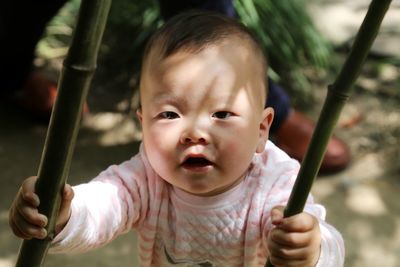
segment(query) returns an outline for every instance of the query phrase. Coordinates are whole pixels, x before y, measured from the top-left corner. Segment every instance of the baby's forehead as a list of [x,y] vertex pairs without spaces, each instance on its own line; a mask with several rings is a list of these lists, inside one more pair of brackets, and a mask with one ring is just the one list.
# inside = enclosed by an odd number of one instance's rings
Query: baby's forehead
[[188,84],[193,83],[200,84],[210,82],[220,83],[219,89],[230,91],[232,89],[226,84],[237,83],[232,85],[239,88],[247,86],[244,83],[248,82],[252,84],[251,94],[256,94],[262,98],[265,91],[265,69],[261,59],[252,48],[250,43],[239,38],[230,38],[225,40],[210,44],[200,49],[189,47],[183,47],[165,58],[162,54],[162,47],[160,46],[153,48],[148,55],[147,61],[144,65],[141,75],[141,91],[148,91],[150,85],[153,94],[162,89],[161,94],[168,93],[171,87],[184,87]]
[[165,58],[160,58],[160,55],[155,55],[150,58],[146,68],[143,69],[142,75],[151,79],[169,86],[187,86],[191,83],[220,83],[222,87],[227,83],[235,83],[237,84],[249,82],[249,80],[264,80],[265,73],[262,65],[258,59],[247,47],[241,46],[231,46],[225,47],[221,44],[206,47],[200,51],[195,52],[183,50],[175,53]]
[[[166,57],[158,53],[150,54],[145,67],[142,71],[143,76],[150,76],[164,83],[173,84],[195,80],[201,83],[213,76],[217,83],[222,80],[227,81],[231,78],[233,80],[244,81],[250,79],[259,78],[254,76],[264,71],[263,66],[258,57],[255,56],[251,49],[244,45],[237,45],[226,42],[205,47],[197,51],[182,49]],[[199,76],[202,79],[198,80]]]
[[[181,46],[178,46],[172,49],[164,46],[165,44],[162,39],[152,45],[147,54],[143,59],[143,66],[150,61],[152,63],[159,63],[164,61],[177,54],[185,53],[194,56],[202,52],[209,50],[223,49],[228,45],[237,47],[247,51],[250,55],[251,54],[261,62],[265,60],[264,56],[261,56],[262,52],[258,46],[251,40],[246,36],[236,33],[238,34],[234,34],[228,35],[223,38],[218,39],[211,42],[199,43],[191,42]],[[232,54],[231,57],[235,57],[238,55]]]

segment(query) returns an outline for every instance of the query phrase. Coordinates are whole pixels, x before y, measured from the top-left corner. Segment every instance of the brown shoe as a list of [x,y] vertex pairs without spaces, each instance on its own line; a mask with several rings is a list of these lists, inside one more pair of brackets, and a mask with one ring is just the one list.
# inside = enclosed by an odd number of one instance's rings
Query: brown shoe
[[[33,71],[29,76],[22,90],[19,101],[22,107],[26,110],[32,115],[36,118],[45,120],[49,119],[54,105],[56,100],[57,92],[57,84],[49,79],[46,75],[38,71]],[[83,114],[87,113],[89,110],[86,102],[83,109]]]
[[[304,158],[307,149],[315,127],[315,123],[300,112],[296,111],[292,111],[288,117],[274,135],[276,144],[290,156],[300,161]],[[350,151],[347,145],[342,141],[334,136],[329,141],[320,169],[320,173],[334,173],[342,170],[346,168],[350,161]]]

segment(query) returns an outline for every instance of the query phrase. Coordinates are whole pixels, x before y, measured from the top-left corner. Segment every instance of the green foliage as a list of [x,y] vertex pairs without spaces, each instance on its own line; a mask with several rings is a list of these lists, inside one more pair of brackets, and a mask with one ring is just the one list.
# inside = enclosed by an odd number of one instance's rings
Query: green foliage
[[[304,71],[307,68],[327,68],[329,64],[331,55],[331,47],[321,36],[314,26],[304,7],[306,6],[305,0],[278,1],[252,0],[234,0],[235,7],[241,20],[254,31],[261,41],[267,54],[271,69],[270,73],[276,79],[283,83],[299,101],[303,102],[311,96],[310,83]],[[101,51],[101,61],[111,65],[111,69],[123,69],[128,67],[127,71],[130,75],[133,68],[137,70],[141,59],[141,53],[145,42],[155,29],[162,24],[159,14],[159,9],[157,1],[143,1],[120,0],[113,1]],[[74,23],[79,7],[80,0],[71,0],[60,12],[50,24],[45,37],[39,45],[40,55],[45,58],[53,58],[65,55]]]
[[80,0],[71,0],[59,11],[58,15],[53,18],[47,27],[44,36],[40,42],[38,43],[37,50],[38,55],[43,58],[48,59],[63,57],[67,54],[68,49],[71,39],[72,32],[76,22],[76,17],[78,13],[80,5]]
[[159,10],[156,1],[141,1],[121,0],[119,1],[114,1],[110,14],[108,24],[108,28],[117,35],[121,31],[129,35],[133,42],[135,48],[141,47],[147,39],[161,23],[159,16]]
[[104,56],[111,59],[116,58],[126,62],[122,66],[133,65],[137,69],[140,64],[142,51],[147,40],[151,35],[161,24],[158,5],[156,1],[142,1],[121,0],[117,1],[113,1],[104,40],[103,52],[107,55]]
[[282,1],[248,0],[234,0],[235,7],[243,23],[253,30],[260,39],[268,56],[269,62],[272,68],[278,75],[282,83],[288,88],[297,96],[309,96],[311,87],[307,78],[304,73],[305,67],[322,68],[327,68],[330,60],[332,50],[330,44],[324,40],[314,26],[305,8],[307,2],[303,0]]

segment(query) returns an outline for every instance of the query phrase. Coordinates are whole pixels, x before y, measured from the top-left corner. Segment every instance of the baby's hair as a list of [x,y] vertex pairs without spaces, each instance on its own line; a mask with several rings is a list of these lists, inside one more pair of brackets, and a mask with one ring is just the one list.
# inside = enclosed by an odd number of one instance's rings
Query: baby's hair
[[[261,43],[255,35],[244,25],[237,20],[215,12],[200,10],[191,10],[179,14],[173,17],[154,33],[148,42],[143,53],[142,68],[142,73],[144,72],[150,56],[150,54],[154,55],[160,60],[164,60],[168,57],[179,51],[189,52],[195,54],[211,46],[220,44],[228,40],[239,39],[249,46],[253,55],[259,63],[254,71],[259,74],[265,100],[268,93],[268,85],[266,76],[266,72],[268,67],[267,62]],[[142,106],[139,102],[139,110]]]
[[215,12],[194,10],[191,10],[175,16],[166,22],[161,28],[156,31],[147,44],[143,56],[143,63],[145,63],[147,58],[154,48],[157,48],[157,52],[162,60],[179,51],[186,51],[196,53],[201,51],[211,45],[214,45],[233,37],[238,37],[248,42],[254,50],[256,57],[260,59],[263,68],[266,70],[267,64],[263,50],[257,37],[245,26],[236,20]]

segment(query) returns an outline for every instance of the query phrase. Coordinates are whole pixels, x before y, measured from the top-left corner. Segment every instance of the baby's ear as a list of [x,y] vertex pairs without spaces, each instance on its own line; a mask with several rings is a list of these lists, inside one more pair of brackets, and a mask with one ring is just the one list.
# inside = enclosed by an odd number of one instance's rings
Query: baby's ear
[[142,124],[143,117],[141,108],[140,108],[136,110],[136,114],[138,119],[139,119],[140,123]]
[[261,153],[264,151],[269,135],[270,127],[271,127],[274,116],[274,112],[273,108],[269,107],[265,108],[262,114],[262,119],[259,126],[259,139],[258,144],[256,150],[257,153]]

